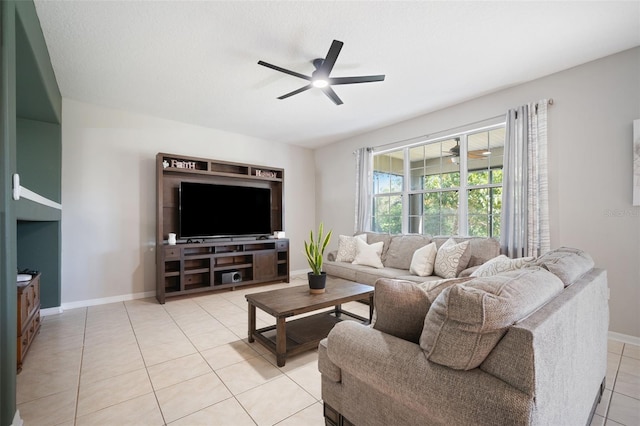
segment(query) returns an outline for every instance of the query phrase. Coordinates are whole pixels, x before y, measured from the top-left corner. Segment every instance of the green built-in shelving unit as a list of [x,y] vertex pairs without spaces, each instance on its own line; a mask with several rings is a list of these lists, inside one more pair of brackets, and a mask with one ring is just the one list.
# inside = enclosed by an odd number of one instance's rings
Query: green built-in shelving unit
[[[16,411],[16,303],[17,297],[16,270],[25,268],[41,271],[41,302],[43,308],[60,306],[61,302],[61,166],[61,97],[35,7],[32,1],[10,0],[1,2],[1,12],[0,103],[0,324],[0,425],[7,425],[13,422]],[[21,186],[29,190],[18,200],[13,200],[13,174],[19,174]]]

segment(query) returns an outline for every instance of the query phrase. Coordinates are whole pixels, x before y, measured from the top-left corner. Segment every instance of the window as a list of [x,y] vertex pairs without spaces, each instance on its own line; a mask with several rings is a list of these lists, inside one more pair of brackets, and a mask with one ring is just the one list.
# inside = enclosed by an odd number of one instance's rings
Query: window
[[458,235],[500,237],[500,212],[502,200],[502,172],[505,129],[504,124],[494,126],[409,146],[391,151],[374,154],[372,230],[379,232],[400,233],[413,233],[437,235]]
[[373,198],[372,230],[377,232],[402,233],[402,195],[404,183],[404,160],[402,156],[398,157],[392,153],[388,155],[380,155],[374,156],[373,187],[373,192],[375,195]]

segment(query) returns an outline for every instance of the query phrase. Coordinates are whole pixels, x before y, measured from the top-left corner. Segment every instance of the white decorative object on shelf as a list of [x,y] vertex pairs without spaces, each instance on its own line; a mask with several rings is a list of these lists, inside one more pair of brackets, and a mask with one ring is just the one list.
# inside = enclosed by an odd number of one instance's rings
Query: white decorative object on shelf
[[176,238],[176,234],[174,233],[169,233],[168,236],[168,244],[171,245],[176,245],[177,241]]

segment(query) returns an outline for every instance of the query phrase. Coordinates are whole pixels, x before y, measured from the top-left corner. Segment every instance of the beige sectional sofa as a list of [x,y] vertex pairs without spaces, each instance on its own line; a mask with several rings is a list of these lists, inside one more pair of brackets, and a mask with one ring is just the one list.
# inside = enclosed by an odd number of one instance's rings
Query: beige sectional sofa
[[588,425],[604,388],[606,365],[608,314],[606,271],[595,268],[588,254],[576,249],[560,248],[507,272],[418,284],[404,280],[381,279],[376,284],[375,303],[376,318],[373,325],[365,326],[352,321],[339,322],[319,346],[319,367],[322,377],[322,394],[327,425]]
[[[428,235],[411,234],[397,235],[366,232],[366,243],[371,244],[383,242],[381,257],[383,268],[377,268],[370,266],[337,261],[337,251],[330,252],[324,263],[324,271],[329,275],[373,286],[378,278],[391,278],[419,282],[443,279],[435,274],[425,277],[410,273],[410,266],[414,252],[418,249],[433,242],[438,249],[451,237],[432,237]],[[467,276],[480,265],[500,254],[500,246],[498,241],[491,238],[469,237],[453,237],[457,243],[469,241],[469,248],[465,258],[468,262],[458,276]]]

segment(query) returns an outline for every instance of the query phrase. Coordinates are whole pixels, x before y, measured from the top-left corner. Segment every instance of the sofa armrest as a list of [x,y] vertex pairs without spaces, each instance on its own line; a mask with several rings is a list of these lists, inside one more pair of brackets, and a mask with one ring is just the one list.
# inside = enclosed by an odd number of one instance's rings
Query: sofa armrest
[[[319,364],[324,378],[327,361],[321,359],[326,356],[335,367],[340,369],[341,380],[346,383],[345,377],[350,376],[349,383],[360,382],[364,385],[356,389],[350,388],[349,392],[365,392],[369,388],[385,395],[390,406],[404,407],[418,413],[425,423],[460,424],[514,424],[513,418],[527,418],[532,408],[531,402],[527,396],[495,377],[477,368],[466,371],[455,370],[428,361],[419,345],[404,340],[352,321],[344,321],[335,325],[324,343],[326,351],[321,348],[319,354]],[[462,404],[452,404],[451,401],[462,401]]]
[[326,377],[330,380],[337,383],[341,382],[341,372],[340,368],[333,363],[329,358],[327,354],[327,338],[321,340],[318,347],[319,354],[318,355],[318,368],[321,374]]
[[[377,387],[391,392],[402,383],[406,383],[413,374],[414,369],[413,365],[420,364],[426,365],[427,361],[419,345],[357,323],[353,321],[345,321],[335,325],[326,340],[327,354],[332,363],[341,369],[345,369],[361,380],[373,384]],[[395,380],[392,376],[399,376]]]

